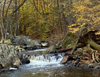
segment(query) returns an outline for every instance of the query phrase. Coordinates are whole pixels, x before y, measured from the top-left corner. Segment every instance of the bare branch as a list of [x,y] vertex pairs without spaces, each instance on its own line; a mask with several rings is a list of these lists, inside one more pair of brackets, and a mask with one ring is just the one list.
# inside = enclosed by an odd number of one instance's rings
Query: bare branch
[[44,19],[44,16],[37,8],[35,4],[35,1],[33,0],[33,5],[34,3],[35,8],[39,13],[39,14],[43,16]]
[[12,13],[14,14],[17,10],[18,12],[18,9],[27,1],[25,0],[23,1]]
[[24,4],[26,0],[24,0],[16,9],[12,12],[7,23],[6,29],[4,30],[6,30],[5,33],[5,37],[6,37],[8,26],[9,25],[11,29],[11,25],[10,20],[12,20],[13,14],[17,11],[18,11],[20,7]]
[[10,0],[10,2],[7,9],[5,17],[5,20],[7,18],[8,10],[12,2],[12,0]]
[[3,18],[4,16],[4,10],[6,2],[6,0],[5,0],[3,4],[4,4],[3,7]]

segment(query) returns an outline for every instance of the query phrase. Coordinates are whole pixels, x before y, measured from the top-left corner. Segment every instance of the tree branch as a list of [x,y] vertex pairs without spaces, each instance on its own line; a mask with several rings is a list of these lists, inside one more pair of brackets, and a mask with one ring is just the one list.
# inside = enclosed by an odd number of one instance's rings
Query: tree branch
[[12,14],[14,14],[18,9],[19,11],[19,8],[27,1],[25,0],[13,11]]
[[6,0],[5,0],[3,4],[4,4],[3,9],[3,18],[4,16],[4,10],[6,2]]
[[34,3],[35,9],[38,11],[36,12],[40,12],[38,13],[43,16],[44,19],[44,16],[37,8],[35,4],[35,1],[33,0],[33,5]]
[[10,2],[7,9],[5,17],[6,20],[7,16],[8,10],[11,4],[12,0],[10,0]]

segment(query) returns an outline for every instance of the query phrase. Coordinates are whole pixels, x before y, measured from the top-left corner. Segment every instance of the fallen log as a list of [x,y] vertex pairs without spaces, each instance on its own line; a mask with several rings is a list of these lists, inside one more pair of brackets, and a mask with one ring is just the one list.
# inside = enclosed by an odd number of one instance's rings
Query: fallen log
[[[58,50],[55,52],[59,53],[66,52],[72,50],[73,47],[69,48]],[[76,46],[75,51],[78,47],[79,48],[86,46],[85,44],[80,44]]]
[[86,42],[89,44],[97,50],[99,50],[100,52],[100,45],[95,42],[91,39],[90,39]]

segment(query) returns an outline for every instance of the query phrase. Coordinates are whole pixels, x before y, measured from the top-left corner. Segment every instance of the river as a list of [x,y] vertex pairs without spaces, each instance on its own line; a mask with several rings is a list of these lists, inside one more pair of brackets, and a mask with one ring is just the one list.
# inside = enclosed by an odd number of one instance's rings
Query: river
[[[62,60],[64,54],[55,54],[57,55],[51,54],[47,54],[44,58],[44,55],[36,55],[34,56],[33,54],[30,60],[31,62],[29,64],[21,65],[18,70],[14,71],[8,71],[1,73],[0,72],[0,77],[100,77],[100,70],[98,69],[94,70],[96,69],[88,69],[75,67],[71,68],[73,67],[68,67],[61,64],[60,63],[61,59]],[[58,56],[60,58],[55,58]],[[33,51],[31,52],[35,52],[37,51]]]

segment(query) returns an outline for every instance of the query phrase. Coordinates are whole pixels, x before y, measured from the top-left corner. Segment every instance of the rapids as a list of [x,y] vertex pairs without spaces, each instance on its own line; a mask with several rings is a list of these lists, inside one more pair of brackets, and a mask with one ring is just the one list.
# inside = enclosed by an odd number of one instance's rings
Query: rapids
[[[64,55],[64,53],[60,53],[62,54],[44,54],[46,55],[42,54],[43,55],[35,54],[31,54],[30,58],[30,62],[29,64],[21,65],[18,70],[14,71],[7,71],[0,73],[0,77],[100,77],[100,73],[99,72],[100,70],[88,69],[77,68],[75,67],[76,68],[72,67],[74,68],[63,66],[65,65],[60,64],[60,62],[62,59]],[[36,52],[41,51],[41,52],[45,50],[46,49],[40,49],[36,50],[28,51],[29,52]]]

